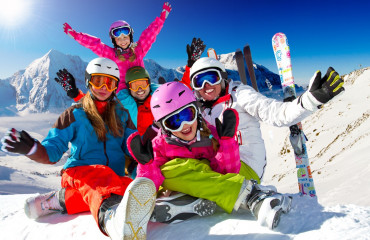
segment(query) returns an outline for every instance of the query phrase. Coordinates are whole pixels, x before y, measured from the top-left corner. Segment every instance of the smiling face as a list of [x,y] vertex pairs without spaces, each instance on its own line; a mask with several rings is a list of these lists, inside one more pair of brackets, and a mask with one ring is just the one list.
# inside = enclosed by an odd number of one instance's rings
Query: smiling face
[[147,88],[143,90],[142,88],[139,88],[138,91],[134,92],[133,90],[130,90],[130,92],[133,98],[135,98],[137,100],[141,101],[145,99],[146,99],[150,92],[150,87],[147,87]]
[[122,48],[125,49],[129,47],[130,43],[130,36],[128,35],[123,35],[123,34],[119,36],[114,38],[117,45]]
[[198,91],[202,98],[206,101],[210,101],[214,100],[220,96],[221,90],[221,83],[213,86],[207,83],[205,83],[204,88]]
[[181,131],[173,132],[171,133],[175,136],[181,139],[186,141],[190,141],[194,139],[196,135],[197,129],[197,122],[196,120],[193,124],[189,125],[190,124],[185,124],[182,129]]

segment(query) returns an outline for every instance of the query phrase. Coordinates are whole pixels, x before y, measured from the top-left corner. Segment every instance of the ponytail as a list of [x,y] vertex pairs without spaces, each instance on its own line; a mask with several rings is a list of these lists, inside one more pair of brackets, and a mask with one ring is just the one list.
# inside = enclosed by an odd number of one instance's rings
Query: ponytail
[[207,126],[205,122],[206,121],[202,121],[201,123],[202,125],[201,127],[200,134],[202,137],[211,138],[213,149],[216,153],[217,152],[220,146],[219,142],[218,141],[215,137],[212,136],[211,131]]

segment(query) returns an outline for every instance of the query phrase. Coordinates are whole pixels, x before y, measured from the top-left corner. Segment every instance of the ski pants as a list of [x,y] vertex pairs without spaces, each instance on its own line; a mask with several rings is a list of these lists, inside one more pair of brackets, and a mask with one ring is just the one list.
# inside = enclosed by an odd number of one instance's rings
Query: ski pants
[[114,194],[123,196],[127,187],[132,181],[130,178],[117,175],[111,168],[103,165],[92,165],[88,166],[81,166],[65,169],[62,175],[61,184],[65,191],[64,199],[64,203],[68,214],[73,214],[83,212],[90,211],[100,229],[98,216],[100,207],[103,201],[104,200]]
[[242,183],[246,178],[247,180],[254,179],[259,181],[257,174],[247,165],[242,162],[241,169],[239,174],[234,173],[222,174],[213,171],[209,165],[209,160],[202,160],[187,158],[177,158],[168,162],[161,166],[161,171],[165,179],[162,185],[165,189],[181,192],[196,197],[214,201],[219,207],[223,208],[226,212],[231,213],[241,190]]

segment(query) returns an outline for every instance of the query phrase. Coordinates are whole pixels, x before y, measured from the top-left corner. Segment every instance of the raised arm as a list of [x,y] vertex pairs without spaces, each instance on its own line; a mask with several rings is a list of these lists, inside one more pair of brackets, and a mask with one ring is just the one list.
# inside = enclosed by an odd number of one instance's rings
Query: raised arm
[[101,42],[102,41],[98,38],[84,33],[76,32],[68,23],[64,23],[63,25],[63,29],[66,34],[75,40],[80,44],[85,47],[90,49],[91,50],[100,57],[103,57],[108,58],[112,60],[115,58],[115,53],[114,49]]
[[157,36],[161,30],[163,26],[164,22],[168,16],[168,15],[172,9],[170,4],[167,2],[165,3],[164,3],[162,11],[160,17],[156,17],[156,19],[144,30],[140,36],[138,43],[138,46],[141,51],[142,56],[144,57],[147,53],[155,41]]

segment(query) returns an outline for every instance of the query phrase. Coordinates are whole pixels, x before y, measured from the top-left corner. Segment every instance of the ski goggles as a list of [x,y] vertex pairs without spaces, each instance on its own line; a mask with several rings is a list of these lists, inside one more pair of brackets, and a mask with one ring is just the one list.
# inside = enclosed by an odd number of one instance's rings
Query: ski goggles
[[140,87],[143,91],[144,90],[148,88],[150,84],[149,85],[149,80],[145,78],[141,79],[138,79],[130,82],[129,85],[129,89],[135,92],[137,92],[139,89]]
[[111,31],[111,36],[116,37],[118,37],[122,35],[122,34],[126,36],[128,36],[131,32],[131,28],[127,26],[120,26],[122,27],[113,28]]
[[198,111],[196,106],[193,104],[189,104],[191,105],[187,105],[168,116],[163,119],[162,121],[162,125],[165,129],[170,131],[172,132],[176,132],[181,131],[181,130],[185,124],[189,124],[190,125],[194,123],[197,118]]
[[89,82],[91,85],[98,89],[102,88],[105,85],[108,91],[112,92],[113,91],[118,88],[117,87],[118,83],[118,79],[113,77],[109,75],[103,74],[92,74],[91,78]]
[[197,73],[193,76],[191,80],[192,84],[194,90],[200,90],[204,88],[205,83],[207,83],[213,86],[218,84],[221,83],[222,77],[220,71],[219,71],[215,69],[206,69],[208,70],[201,71]]

